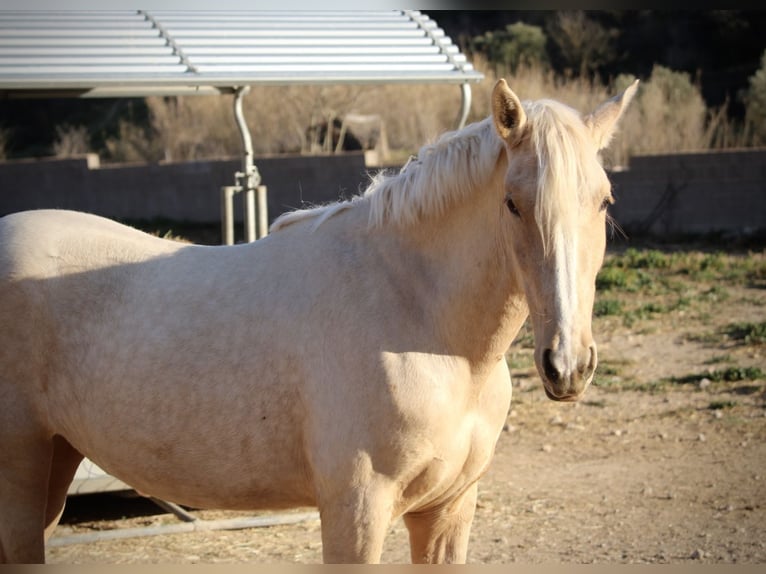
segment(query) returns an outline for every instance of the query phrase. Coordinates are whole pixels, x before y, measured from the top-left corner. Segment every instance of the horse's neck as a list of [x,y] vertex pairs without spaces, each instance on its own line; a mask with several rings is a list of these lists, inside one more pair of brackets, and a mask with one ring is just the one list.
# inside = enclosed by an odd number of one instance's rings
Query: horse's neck
[[477,370],[487,367],[492,368],[507,349],[526,318],[528,312],[520,281],[505,246],[502,223],[503,211],[501,200],[485,193],[483,198],[468,201],[441,217],[426,220],[411,234],[425,261],[429,262],[433,290],[424,302],[438,320],[440,335],[451,352],[467,358]]

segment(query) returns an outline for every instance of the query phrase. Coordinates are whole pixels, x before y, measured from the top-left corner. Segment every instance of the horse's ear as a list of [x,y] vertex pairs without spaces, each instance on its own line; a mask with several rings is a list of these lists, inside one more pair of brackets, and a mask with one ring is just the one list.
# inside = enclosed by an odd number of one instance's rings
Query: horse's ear
[[517,143],[521,136],[526,122],[526,115],[519,99],[516,95],[509,87],[505,79],[499,79],[493,89],[492,98],[492,112],[495,127],[500,137],[511,145]]
[[618,121],[637,91],[639,81],[635,80],[632,84],[625,89],[622,93],[606,101],[593,112],[584,118],[584,122],[589,129],[598,149],[604,149],[609,143],[616,130]]

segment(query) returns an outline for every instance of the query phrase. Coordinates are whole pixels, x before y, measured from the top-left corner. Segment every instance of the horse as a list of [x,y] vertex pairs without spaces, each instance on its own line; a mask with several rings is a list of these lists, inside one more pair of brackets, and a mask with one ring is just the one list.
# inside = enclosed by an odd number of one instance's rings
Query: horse
[[402,517],[408,530],[412,562],[465,563],[479,480],[488,469],[509,410],[512,390],[505,353],[528,316],[534,333],[536,366],[548,397],[558,402],[581,399],[598,365],[591,324],[596,274],[604,258],[610,184],[599,157],[636,89],[636,83],[585,116],[555,100],[521,101],[502,78],[493,86],[490,116],[428,143],[399,172],[373,175],[368,188],[349,200],[282,214],[264,239],[234,246],[204,246],[163,239],[95,215],[52,208],[15,213],[0,218],[0,560],[19,563],[45,562],[45,542],[63,512],[68,487],[83,456],[143,494],[197,508],[250,510],[316,506],[320,513],[323,560],[327,563],[378,563],[389,523]]

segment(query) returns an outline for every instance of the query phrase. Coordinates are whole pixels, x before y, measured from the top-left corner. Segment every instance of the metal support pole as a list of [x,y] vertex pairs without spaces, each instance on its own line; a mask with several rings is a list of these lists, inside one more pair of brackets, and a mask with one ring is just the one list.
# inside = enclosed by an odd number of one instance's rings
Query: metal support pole
[[259,185],[256,190],[257,192],[257,204],[258,224],[257,228],[258,234],[258,238],[264,238],[268,233],[268,218],[267,195],[267,188],[263,185]]
[[244,217],[245,239],[246,242],[252,242],[256,240],[255,201],[255,189],[249,188],[244,190],[243,195],[243,207]]
[[[235,88],[234,107],[234,115],[240,134],[243,150],[242,170],[235,173],[236,186],[221,187],[222,209],[222,236],[224,244],[231,246],[234,242],[233,219],[233,195],[243,191],[243,203],[245,234],[245,240],[250,243],[266,235],[268,231],[268,225],[266,187],[260,184],[261,178],[253,159],[254,155],[251,136],[244,116],[242,104],[243,98],[250,90],[249,86]],[[258,218],[256,218],[256,190],[258,195],[257,203],[258,207]]]
[[222,237],[224,245],[234,245],[234,225],[233,202],[233,196],[238,190],[236,186],[225,186],[221,188],[221,206],[222,228]]
[[235,93],[234,104],[234,115],[240,133],[243,149],[243,161],[242,163],[243,171],[236,174],[239,183],[243,190],[250,189],[254,189],[260,182],[260,175],[254,164],[252,141],[248,127],[243,112],[243,98],[250,90],[250,86],[245,86],[237,89]]
[[472,98],[472,91],[469,83],[465,82],[461,84],[461,106],[457,122],[457,130],[461,129],[464,127],[467,120],[470,109]]

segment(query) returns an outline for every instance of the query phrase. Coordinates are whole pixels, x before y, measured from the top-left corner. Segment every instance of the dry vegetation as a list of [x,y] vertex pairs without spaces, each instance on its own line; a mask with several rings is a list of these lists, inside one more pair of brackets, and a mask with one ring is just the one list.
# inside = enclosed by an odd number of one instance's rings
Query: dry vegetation
[[[403,85],[253,86],[244,101],[244,111],[252,134],[255,153],[259,156],[286,153],[310,153],[323,146],[309,127],[353,115],[379,116],[389,152],[383,163],[399,163],[445,130],[454,128],[460,104],[460,92],[457,86],[430,84]],[[748,135],[729,121],[724,108],[707,109],[698,87],[687,74],[656,66],[649,78],[643,78],[639,93],[605,159],[607,166],[625,165],[630,155],[743,146]],[[104,160],[113,162],[142,161],[179,161],[233,157],[240,153],[241,143],[234,123],[231,96],[188,96],[173,98],[151,97],[146,99],[150,114],[150,125],[145,127],[122,122],[119,136],[107,141]],[[486,75],[484,81],[472,85],[473,99],[469,122],[489,116],[489,97],[497,77],[505,77],[522,99],[554,98],[584,112],[589,111],[628,85],[635,77],[623,74],[607,85],[580,76],[561,77],[541,65],[518,65],[513,72],[509,67],[490,65],[476,54],[473,64]],[[57,155],[66,156],[89,151],[81,127],[63,127],[58,130]]]

